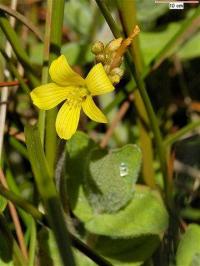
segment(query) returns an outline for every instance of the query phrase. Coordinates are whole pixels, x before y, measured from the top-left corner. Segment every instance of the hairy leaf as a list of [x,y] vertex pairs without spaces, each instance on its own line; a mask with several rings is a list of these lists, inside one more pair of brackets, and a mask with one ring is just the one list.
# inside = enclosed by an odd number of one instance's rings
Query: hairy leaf
[[157,247],[160,242],[160,240],[158,236],[154,235],[147,235],[149,236],[145,236],[128,239],[118,239],[106,237],[99,237],[96,244],[95,249],[102,255],[106,257],[113,265],[120,266],[135,266],[140,265],[146,260],[150,257]]
[[[52,231],[44,227],[40,232],[38,237],[39,249],[39,254],[38,258],[41,266],[44,265],[50,265],[61,266],[63,265],[57,246]],[[81,253],[77,250],[74,249],[73,251],[76,263],[77,266],[95,266],[96,264],[86,256]]]
[[92,219],[85,224],[86,229],[90,232],[95,234],[113,237],[120,238],[125,238],[136,237],[144,235],[153,234],[158,235],[164,232],[168,225],[168,215],[163,203],[158,194],[146,188],[141,189],[137,187],[136,191],[131,202],[123,209],[113,214],[98,214]]
[[177,266],[199,266],[200,264],[200,226],[195,224],[190,224],[187,229],[184,235],[183,235],[179,244],[176,256],[176,260]]
[[83,221],[90,219],[92,215],[92,210],[88,202],[83,189],[84,170],[86,162],[87,156],[90,150],[95,147],[95,143],[85,134],[81,132],[77,132],[67,143],[68,156],[66,164],[67,170],[67,177],[68,175],[67,183],[69,199],[70,205],[74,214],[78,217]]
[[85,173],[85,188],[87,195],[89,201],[91,205],[96,213],[107,212],[115,212],[126,205],[131,199],[133,195],[134,191],[134,185],[138,178],[139,171],[141,164],[141,151],[138,146],[129,144],[119,149],[112,150],[107,155],[106,151],[98,149],[91,151],[88,161],[87,167]]

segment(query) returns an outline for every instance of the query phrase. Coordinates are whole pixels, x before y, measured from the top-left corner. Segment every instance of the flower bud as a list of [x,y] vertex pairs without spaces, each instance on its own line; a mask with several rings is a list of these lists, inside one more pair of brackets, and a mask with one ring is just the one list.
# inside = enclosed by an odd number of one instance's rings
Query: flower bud
[[109,74],[110,70],[110,65],[106,64],[105,66],[104,64],[104,69],[107,74]]
[[92,46],[91,51],[93,52],[91,53],[97,54],[102,53],[104,49],[104,44],[100,41],[96,41]]
[[107,46],[106,48],[110,51],[113,52],[117,50],[120,46],[121,44],[123,39],[120,37],[120,38],[112,40]]
[[110,73],[112,75],[120,75],[118,76],[122,77],[124,73],[124,70],[118,67],[117,67],[113,69],[112,69]]
[[115,84],[119,83],[121,78],[119,75],[115,74],[116,75],[109,75],[109,78],[112,83]]
[[103,64],[105,61],[105,56],[102,52],[101,54],[98,54],[95,56],[96,62],[100,63],[98,62],[101,62]]

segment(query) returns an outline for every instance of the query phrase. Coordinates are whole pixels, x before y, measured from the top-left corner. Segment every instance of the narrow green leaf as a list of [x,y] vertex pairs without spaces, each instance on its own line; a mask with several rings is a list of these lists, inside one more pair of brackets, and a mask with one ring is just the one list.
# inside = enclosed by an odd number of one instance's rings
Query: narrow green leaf
[[12,255],[12,244],[7,238],[1,230],[0,235],[0,265],[3,266],[12,266],[14,265]]
[[1,10],[6,13],[16,18],[16,20],[20,21],[22,23],[32,31],[40,41],[43,41],[43,38],[41,33],[37,27],[30,21],[30,18],[28,19],[23,15],[15,10],[8,7],[8,6],[0,4],[0,10]]
[[0,214],[1,212],[2,214],[5,209],[7,205],[7,200],[5,198],[0,195]]
[[[24,208],[26,205],[27,209],[25,210],[28,211],[28,214],[21,208],[18,208],[18,210],[19,214],[23,221],[26,226],[29,227],[31,219],[32,219],[30,214],[32,213],[33,216],[33,213],[37,215],[33,217],[35,218],[33,219],[38,219],[42,218],[42,214],[37,210],[37,208],[30,204],[27,205],[28,202],[24,201],[24,199],[23,199],[24,205],[23,204]],[[10,191],[11,191],[18,196],[18,200],[20,196],[21,198],[21,193],[22,193],[19,186],[18,185],[16,181],[16,178],[14,177],[12,172],[10,168],[7,168],[5,172],[8,185]],[[30,212],[27,210],[30,210],[30,206],[31,206],[32,212]],[[15,201],[16,208],[18,206]],[[26,152],[27,154],[27,149]],[[28,159],[28,154],[27,157]],[[37,216],[38,218],[35,217]],[[22,205],[20,206],[22,207]],[[32,183],[31,184],[32,186]]]
[[9,139],[9,142],[12,147],[21,154],[24,158],[28,159],[27,151],[25,146],[19,141],[11,136]]
[[0,216],[0,265],[3,266],[27,266],[25,260],[24,256],[22,254],[20,249],[18,245],[13,237],[7,222],[5,218],[1,215]]
[[176,260],[177,266],[199,266],[200,264],[200,226],[195,224],[190,224],[185,232],[182,237],[179,244],[176,256]]
[[55,236],[55,237],[59,250],[64,265],[71,266],[75,265],[71,250],[68,232],[65,221],[59,197],[58,197],[55,185],[53,181],[52,173],[50,172],[45,155],[43,150],[39,132],[37,128],[38,127],[26,125],[25,130],[25,134],[28,153],[30,160],[32,168],[39,192],[45,204],[48,219]]
[[163,233],[166,229],[168,225],[168,215],[163,203],[161,199],[158,194],[154,192],[149,189],[136,187],[136,190],[134,194],[131,202],[123,209],[113,214],[98,214],[85,224],[86,229],[90,232],[95,234],[113,237],[120,238],[125,238],[136,237],[144,235],[153,234],[158,235]]
[[34,72],[36,71],[30,63],[29,58],[22,46],[20,41],[16,33],[11,26],[8,20],[2,11],[0,11],[0,26],[2,30],[5,34],[11,45],[16,54],[24,65],[25,65]]
[[36,70],[31,63],[28,56],[21,43],[21,42],[13,28],[11,26],[8,20],[2,11],[0,11],[0,27],[4,33],[7,39],[10,43],[17,57],[22,64],[25,68],[30,70],[30,72],[26,71],[27,76],[30,80],[33,85],[36,86],[37,86],[39,81],[38,80],[38,79],[32,74],[37,72]]
[[[18,195],[14,193],[10,190],[6,189],[5,187],[0,184],[0,194],[4,197],[9,200],[17,206],[22,208],[24,210],[30,214],[36,219],[41,219],[42,217],[42,213],[39,212],[37,208],[36,208],[31,204],[25,200],[25,199]],[[27,216],[26,218],[26,222],[28,220]]]
[[26,126],[25,129],[26,142],[28,151],[28,153],[32,168],[36,181],[38,188],[39,191],[43,198],[46,199],[54,197],[57,195],[56,192],[53,182],[49,182],[53,180],[53,173],[50,172],[44,153],[38,133],[38,131],[37,127],[33,126]]
[[95,212],[115,212],[126,205],[131,199],[133,195],[134,189],[134,185],[137,180],[139,171],[141,164],[141,151],[138,146],[129,144],[119,149],[113,150],[107,154],[106,151],[98,149],[91,151],[88,161],[85,173],[85,187],[87,194],[88,199]]

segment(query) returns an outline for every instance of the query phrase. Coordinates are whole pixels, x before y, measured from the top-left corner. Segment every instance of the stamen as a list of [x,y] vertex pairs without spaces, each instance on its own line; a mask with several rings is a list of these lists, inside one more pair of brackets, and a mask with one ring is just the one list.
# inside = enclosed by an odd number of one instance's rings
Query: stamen
[[82,86],[73,88],[72,92],[71,90],[68,96],[68,100],[71,101],[76,102],[74,101],[78,102],[82,102],[84,97],[86,97],[89,93],[85,87],[80,87]]

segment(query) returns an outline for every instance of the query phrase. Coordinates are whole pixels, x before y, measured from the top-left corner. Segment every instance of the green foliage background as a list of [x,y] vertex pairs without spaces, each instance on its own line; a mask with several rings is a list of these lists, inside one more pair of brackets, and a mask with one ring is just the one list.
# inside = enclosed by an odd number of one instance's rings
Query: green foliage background
[[[11,266],[114,265],[118,266],[155,265],[199,266],[200,257],[199,165],[200,148],[199,143],[199,68],[200,44],[199,22],[200,10],[198,5],[189,5],[180,11],[169,10],[167,4],[156,4],[149,0],[130,1],[126,0],[101,0],[17,1],[17,11],[10,7],[13,1],[0,1],[0,81],[1,95],[0,116],[6,113],[6,118],[0,129],[0,138],[2,142],[0,178],[0,266]],[[79,129],[69,141],[65,142],[56,136],[55,125],[56,110],[45,112],[39,111],[32,105],[29,93],[35,87],[49,80],[48,69],[51,62],[61,53],[65,55],[69,62],[77,71],[85,76],[94,64],[94,56],[91,52],[92,43],[96,40],[100,40],[106,45],[109,41],[122,35],[128,35],[129,27],[137,22],[140,27],[141,32],[125,56],[123,66],[125,74],[113,93],[98,97],[95,102],[107,114],[109,121],[108,125],[102,126],[81,117]],[[14,206],[21,230],[19,234],[11,212],[10,201]],[[6,111],[1,107],[6,104],[2,99],[5,86],[9,86]],[[112,133],[106,146],[102,148],[102,143],[111,128]],[[13,28],[10,23],[10,14],[17,19]],[[11,55],[7,54],[6,42],[11,44]],[[15,87],[11,87],[9,81],[17,81]],[[28,254],[24,253],[21,243],[22,241]],[[119,120],[123,107],[128,106]],[[117,119],[117,125],[112,123]]]

